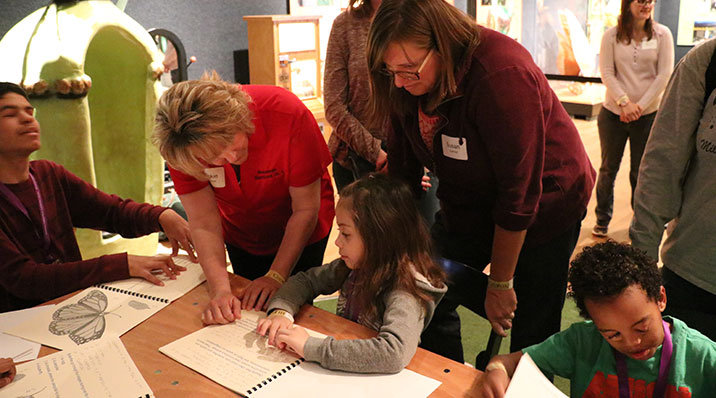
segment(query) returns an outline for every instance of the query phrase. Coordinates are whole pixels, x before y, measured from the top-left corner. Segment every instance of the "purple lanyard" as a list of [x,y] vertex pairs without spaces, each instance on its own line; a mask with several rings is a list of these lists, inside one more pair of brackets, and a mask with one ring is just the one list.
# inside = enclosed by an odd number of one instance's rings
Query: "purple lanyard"
[[[664,398],[673,349],[672,339],[669,324],[662,320],[664,331],[664,341],[662,347],[660,362],[659,373],[655,386],[653,394],[653,398]],[[619,394],[620,398],[630,398],[627,364],[624,355],[614,349],[614,355],[616,360],[616,364],[618,376]]]
[[[41,195],[39,187],[34,176],[30,172],[29,177],[32,183],[38,201],[42,225],[42,230],[43,248],[47,254],[47,252],[51,245],[48,229],[44,204]],[[14,193],[4,184],[0,182],[0,192],[9,200],[11,204],[24,214],[30,222],[34,224],[26,207]],[[52,257],[48,255],[48,260],[55,261]],[[39,239],[40,235],[35,228],[35,232]]]

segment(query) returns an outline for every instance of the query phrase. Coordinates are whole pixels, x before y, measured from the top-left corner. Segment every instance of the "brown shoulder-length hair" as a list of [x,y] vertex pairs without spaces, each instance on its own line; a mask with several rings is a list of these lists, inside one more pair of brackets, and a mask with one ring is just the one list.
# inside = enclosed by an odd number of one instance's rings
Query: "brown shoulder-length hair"
[[347,10],[350,13],[352,13],[361,18],[370,17],[375,11],[372,5],[370,0],[349,0],[349,4]]
[[371,25],[366,47],[371,93],[368,106],[372,122],[377,126],[384,125],[391,114],[402,116],[416,109],[411,95],[404,90],[396,88],[391,77],[381,74],[381,70],[385,67],[384,54],[391,43],[411,42],[421,48],[433,50],[441,59],[441,69],[435,85],[429,93],[425,94],[423,109],[428,113],[433,112],[443,99],[457,92],[456,73],[466,56],[470,55],[479,42],[479,28],[475,21],[453,6],[442,0],[384,0],[378,10]]
[[353,220],[364,244],[364,252],[361,262],[356,269],[356,283],[355,290],[360,308],[364,308],[368,319],[373,319],[379,311],[384,310],[383,299],[385,294],[395,290],[407,291],[426,307],[432,298],[417,286],[414,272],[420,273],[434,286],[439,287],[444,285],[445,275],[443,271],[433,260],[431,239],[426,225],[419,212],[411,191],[406,184],[390,178],[383,174],[372,173],[346,186],[340,193],[339,207],[343,206],[353,213]]
[[[617,41],[622,42],[626,44],[630,44],[632,39],[632,31],[634,22],[634,18],[630,8],[631,4],[634,0],[622,0],[621,5],[621,12],[618,19],[617,30]],[[644,30],[646,32],[648,40],[652,39],[654,35],[654,25],[653,18],[649,17],[645,23]]]

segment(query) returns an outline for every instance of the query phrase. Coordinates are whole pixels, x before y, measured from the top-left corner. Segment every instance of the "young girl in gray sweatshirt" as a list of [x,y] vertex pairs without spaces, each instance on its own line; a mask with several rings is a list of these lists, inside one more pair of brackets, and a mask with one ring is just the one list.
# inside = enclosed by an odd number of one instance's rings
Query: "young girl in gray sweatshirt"
[[[342,189],[336,211],[336,218],[340,234],[336,241],[341,257],[329,263],[292,276],[277,292],[268,305],[269,316],[259,322],[258,333],[269,336],[269,343],[283,349],[288,347],[309,361],[313,361],[328,369],[365,373],[398,373],[409,363],[417,348],[421,333],[429,323],[437,304],[447,290],[444,272],[433,262],[429,234],[408,187],[381,174],[371,174]],[[297,313],[301,305],[321,294],[330,294],[340,290],[337,314],[375,330],[379,335],[369,339],[337,340],[331,337],[322,338],[310,337],[304,329],[293,326],[293,315]]]

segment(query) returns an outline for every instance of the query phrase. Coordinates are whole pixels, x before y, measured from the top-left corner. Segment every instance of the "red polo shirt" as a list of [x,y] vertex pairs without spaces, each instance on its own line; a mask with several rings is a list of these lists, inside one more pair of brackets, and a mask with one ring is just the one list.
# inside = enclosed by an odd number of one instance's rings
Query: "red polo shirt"
[[[222,222],[225,241],[256,255],[271,255],[278,251],[288,220],[292,213],[289,187],[305,186],[321,178],[321,204],[317,225],[307,244],[314,243],[328,236],[334,217],[334,200],[333,191],[327,167],[331,162],[331,157],[324,139],[314,117],[301,101],[291,92],[277,86],[243,85],[243,90],[253,98],[249,106],[254,115],[255,132],[249,137],[248,158],[240,167],[240,179],[238,179],[231,164],[224,165],[225,187],[213,187]],[[174,169],[169,168],[178,195],[186,194],[197,191],[209,185],[209,181],[200,181]]]

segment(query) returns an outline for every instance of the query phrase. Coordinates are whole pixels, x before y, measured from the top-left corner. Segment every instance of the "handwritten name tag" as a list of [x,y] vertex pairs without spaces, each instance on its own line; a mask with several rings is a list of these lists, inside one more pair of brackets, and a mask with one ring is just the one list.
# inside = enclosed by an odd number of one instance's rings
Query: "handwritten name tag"
[[658,48],[658,44],[656,39],[654,38],[648,41],[643,41],[642,44],[642,50],[649,50],[656,49]]
[[467,147],[466,139],[463,137],[461,141],[458,137],[452,137],[444,135],[441,136],[443,151],[443,155],[450,158],[457,160],[468,160]]
[[207,176],[211,185],[216,188],[221,188],[225,187],[225,173],[223,167],[216,167],[214,168],[208,168],[204,169],[204,172]]

